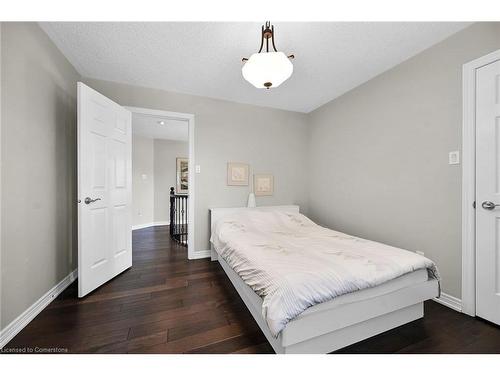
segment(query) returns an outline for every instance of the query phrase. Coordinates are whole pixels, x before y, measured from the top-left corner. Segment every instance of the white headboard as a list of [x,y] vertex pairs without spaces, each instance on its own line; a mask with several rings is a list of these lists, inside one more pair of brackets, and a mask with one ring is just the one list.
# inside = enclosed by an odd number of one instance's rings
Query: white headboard
[[299,205],[282,205],[280,206],[265,206],[250,208],[246,207],[226,208],[210,208],[211,227],[211,231],[213,230],[213,226],[215,222],[221,218],[227,215],[235,213],[235,212],[251,210],[270,211],[290,212],[299,213]]

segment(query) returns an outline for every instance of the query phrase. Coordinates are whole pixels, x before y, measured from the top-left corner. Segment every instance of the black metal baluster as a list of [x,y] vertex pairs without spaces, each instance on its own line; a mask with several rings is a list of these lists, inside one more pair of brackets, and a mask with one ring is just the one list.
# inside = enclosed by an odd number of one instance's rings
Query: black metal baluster
[[177,241],[179,241],[180,243],[181,237],[181,212],[180,208],[181,204],[181,197],[177,197]]
[[170,229],[169,227],[170,237],[173,238],[174,236],[174,229],[173,231],[174,225],[174,209],[175,199],[174,195],[175,195],[174,191],[174,187],[171,187],[170,190]]
[[184,245],[184,236],[185,230],[184,226],[185,222],[185,199],[183,196],[182,203],[182,236],[181,240]]
[[185,222],[185,213],[184,209],[185,203],[185,197],[183,197],[182,202],[182,230],[181,241],[183,245],[184,243],[184,236],[185,230],[184,226]]
[[188,197],[186,197],[186,214],[185,231],[186,235],[185,241],[185,245],[188,246],[188,220],[189,216],[188,214],[189,210],[188,206],[189,200],[188,202]]

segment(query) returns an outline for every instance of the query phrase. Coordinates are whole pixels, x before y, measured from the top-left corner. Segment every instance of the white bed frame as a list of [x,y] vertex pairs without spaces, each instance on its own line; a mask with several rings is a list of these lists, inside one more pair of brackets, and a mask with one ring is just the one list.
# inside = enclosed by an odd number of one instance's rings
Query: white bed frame
[[[277,338],[273,337],[262,315],[262,299],[247,285],[243,281],[229,265],[212,248],[212,260],[218,260],[224,270],[241,297],[257,323],[276,353],[328,353],[423,317],[423,301],[439,296],[439,288],[437,280],[432,279],[389,292],[378,296],[360,300],[350,303],[340,304],[330,301],[311,307],[296,318],[289,322]],[[244,210],[277,210],[285,212],[299,212],[299,206],[267,206],[255,208],[214,208],[210,210],[212,227],[217,220],[229,214]]]

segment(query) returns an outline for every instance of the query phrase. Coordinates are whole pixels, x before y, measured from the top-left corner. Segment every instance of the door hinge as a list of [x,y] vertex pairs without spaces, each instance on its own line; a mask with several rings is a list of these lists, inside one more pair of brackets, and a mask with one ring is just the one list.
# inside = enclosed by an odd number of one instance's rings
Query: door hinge
[[476,208],[476,201],[474,201],[472,205],[475,210]]

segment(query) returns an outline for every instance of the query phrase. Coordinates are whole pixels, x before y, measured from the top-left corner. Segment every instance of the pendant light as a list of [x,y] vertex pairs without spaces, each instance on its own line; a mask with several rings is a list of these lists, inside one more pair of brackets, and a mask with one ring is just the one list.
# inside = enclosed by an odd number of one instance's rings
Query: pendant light
[[[242,74],[245,79],[257,88],[264,88],[269,89],[278,87],[292,75],[293,71],[293,65],[290,60],[294,58],[294,55],[286,55],[282,52],[277,51],[275,44],[274,26],[268,21],[262,27],[260,51],[251,55],[250,58],[242,58],[244,64],[242,68]],[[265,52],[263,50],[265,44]],[[270,52],[270,46],[272,49]]]

